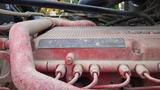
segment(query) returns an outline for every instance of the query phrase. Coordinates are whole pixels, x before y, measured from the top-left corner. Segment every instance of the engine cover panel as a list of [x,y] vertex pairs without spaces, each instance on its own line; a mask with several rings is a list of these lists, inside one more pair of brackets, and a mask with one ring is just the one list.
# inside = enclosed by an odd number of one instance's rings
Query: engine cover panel
[[[81,77],[78,82],[79,83],[86,85],[88,85],[84,83],[88,83],[92,81],[90,74],[90,65],[98,65],[100,69],[100,73],[98,85],[106,84],[110,84],[112,82],[116,83],[120,83],[125,79],[119,75],[118,72],[119,65],[127,65],[130,69],[132,73],[131,81],[128,86],[139,87],[144,87],[150,85],[158,85],[142,78],[136,74],[135,69],[136,65],[145,65],[148,69],[153,75],[154,77],[158,78],[159,74],[158,75],[160,64],[160,36],[160,32],[159,27],[55,27],[55,28],[38,37],[34,40],[35,46],[34,53],[34,57],[36,65],[37,70],[41,72],[48,73],[54,73],[58,65],[65,65],[67,71],[65,77],[67,82],[73,78],[73,69],[75,65],[82,65],[83,69],[83,73]],[[74,56],[73,60],[67,60],[67,56],[72,53]],[[115,90],[121,90],[119,89],[112,89]]]
[[[151,59],[155,60],[159,60],[160,58],[160,31],[158,27],[57,27],[53,29],[35,39],[36,49],[37,47],[38,51],[42,53],[35,57],[37,57],[37,59],[59,59],[64,59],[67,54],[67,53],[72,52],[74,53],[77,59],[102,59],[119,60],[123,60],[121,59],[128,60],[151,60]],[[41,56],[42,54],[46,56]],[[43,53],[44,50],[45,53]]]

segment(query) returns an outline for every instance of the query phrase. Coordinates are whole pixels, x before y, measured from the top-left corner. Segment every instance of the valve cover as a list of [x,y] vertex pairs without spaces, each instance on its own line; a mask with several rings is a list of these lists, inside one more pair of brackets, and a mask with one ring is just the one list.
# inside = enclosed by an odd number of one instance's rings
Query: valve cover
[[[90,73],[90,66],[93,64],[98,65],[100,68],[99,83],[98,81],[98,85],[109,84],[112,82],[117,83],[121,83],[124,79],[118,74],[117,68],[121,65],[127,65],[130,69],[132,73],[130,84],[128,86],[140,87],[144,87],[152,84],[152,82],[141,78],[137,75],[135,71],[135,67],[140,64],[145,65],[148,69],[154,76],[158,78],[160,54],[160,32],[159,27],[56,27],[44,34],[37,37],[34,41],[35,42],[34,57],[36,65],[38,71],[49,73],[47,72],[53,73],[58,65],[65,65],[66,69],[66,80],[70,80],[73,76],[73,67],[76,65],[83,65],[83,73],[81,77],[78,82],[85,85],[89,84],[92,80]],[[74,54],[74,58],[67,60],[67,56],[73,54]],[[132,88],[125,88],[125,90],[135,90]],[[136,89],[139,90],[147,90],[145,89]],[[121,90],[119,89],[112,89],[115,90]]]
[[36,53],[35,58],[40,59],[64,59],[67,54],[71,52],[75,54],[76,58],[81,60],[85,59],[92,59],[101,60],[99,59],[118,60],[156,60],[160,59],[160,32],[159,27],[56,27],[35,39],[35,44],[37,49]]

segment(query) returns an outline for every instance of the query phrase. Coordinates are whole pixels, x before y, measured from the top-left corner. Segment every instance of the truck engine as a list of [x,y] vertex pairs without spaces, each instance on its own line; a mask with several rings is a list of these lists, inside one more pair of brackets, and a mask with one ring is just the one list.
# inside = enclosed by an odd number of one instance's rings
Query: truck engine
[[160,13],[160,0],[57,0],[0,0],[0,67],[0,90],[93,90],[160,90]]

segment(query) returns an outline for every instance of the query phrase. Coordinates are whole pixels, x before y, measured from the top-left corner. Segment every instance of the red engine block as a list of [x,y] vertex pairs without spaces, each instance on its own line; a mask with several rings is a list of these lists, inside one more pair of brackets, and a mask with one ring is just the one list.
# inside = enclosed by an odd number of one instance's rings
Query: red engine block
[[[4,84],[9,81],[14,83],[12,89],[13,90],[73,90],[96,89],[101,89],[124,90],[160,90],[160,86],[157,85],[160,84],[160,77],[159,73],[160,65],[160,32],[158,26],[150,27],[101,27],[95,26],[94,22],[86,21],[70,21],[58,19],[45,18],[47,19],[42,19],[22,22],[15,24],[11,29],[9,33],[9,40],[4,39],[0,38],[0,49],[9,49],[9,53],[6,51],[0,51],[0,58],[7,61],[9,65],[10,71],[2,71],[5,76],[0,78],[0,85]],[[54,26],[61,26],[50,30],[40,35],[36,35],[38,32],[46,30]],[[11,70],[11,79],[7,78],[10,74]],[[6,88],[0,88],[2,90],[9,90]],[[71,27],[62,27],[64,26],[73,26]],[[80,26],[78,27],[72,27],[74,26]],[[30,34],[32,37],[31,39]]]
[[[37,69],[38,70],[45,73],[52,73],[56,72],[56,68],[60,65],[64,65],[66,69],[65,82],[71,80],[74,76],[74,67],[77,65],[81,65],[83,69],[83,73],[81,77],[76,84],[84,86],[88,84],[92,81],[92,77],[90,69],[92,65],[97,65],[99,68],[98,77],[99,82],[98,83],[99,85],[103,84],[120,83],[124,80],[122,76],[120,76],[118,69],[120,65],[126,65],[130,69],[131,73],[131,83],[127,86],[140,87],[154,84],[149,81],[139,76],[136,72],[136,65],[144,65],[149,71],[154,76],[158,78],[160,53],[160,34],[159,27],[57,27],[36,38],[34,41],[36,47],[34,47],[34,57]],[[123,87],[127,90],[133,90],[129,87]],[[147,89],[142,89],[145,90]]]

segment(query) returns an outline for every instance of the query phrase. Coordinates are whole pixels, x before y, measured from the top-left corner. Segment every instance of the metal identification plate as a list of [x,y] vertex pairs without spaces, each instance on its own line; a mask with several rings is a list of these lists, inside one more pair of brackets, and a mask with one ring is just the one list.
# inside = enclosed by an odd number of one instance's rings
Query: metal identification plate
[[125,48],[125,43],[124,39],[120,38],[100,38],[96,39],[92,38],[88,38],[86,39],[41,39],[39,42],[38,48]]

